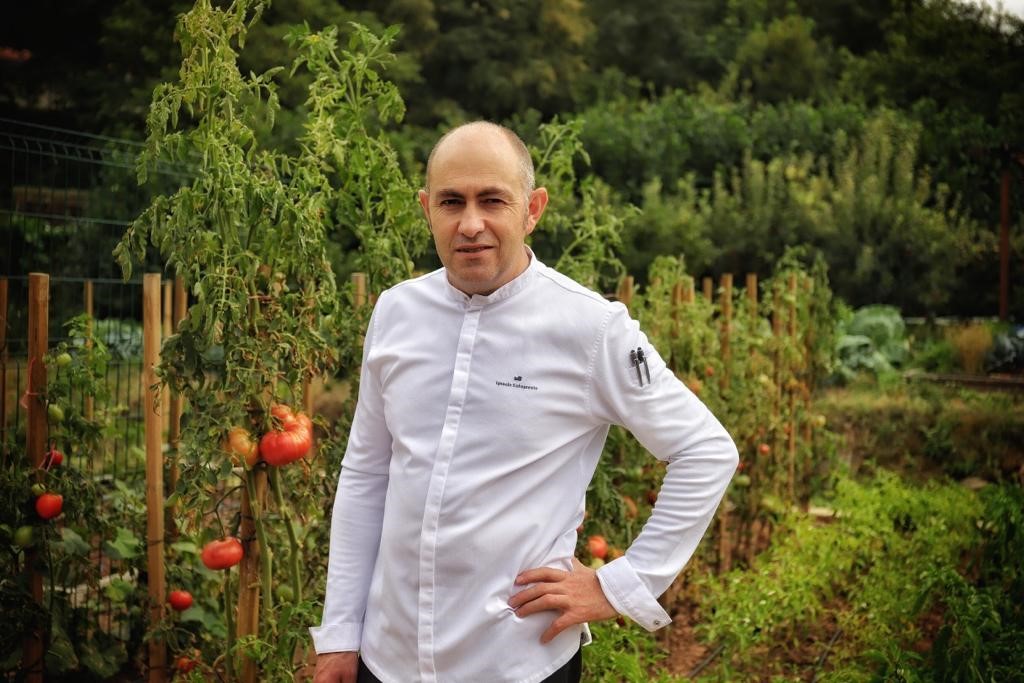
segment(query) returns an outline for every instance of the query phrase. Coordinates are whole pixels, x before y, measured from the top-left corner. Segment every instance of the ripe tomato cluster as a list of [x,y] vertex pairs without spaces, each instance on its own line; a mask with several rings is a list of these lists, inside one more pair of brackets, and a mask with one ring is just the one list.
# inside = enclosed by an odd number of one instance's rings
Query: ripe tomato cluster
[[271,407],[271,414],[280,424],[280,429],[273,429],[265,433],[257,441],[248,430],[242,427],[232,427],[222,444],[222,449],[229,454],[236,466],[243,459],[247,467],[253,467],[261,460],[272,466],[282,466],[304,457],[312,447],[313,439],[313,427],[311,419],[303,413],[295,413],[288,406],[276,404]]
[[275,466],[284,465],[304,457],[312,447],[313,435],[313,429],[312,422],[308,416],[302,413],[294,413],[287,406],[281,405],[271,406],[271,413],[281,424],[281,430],[273,430],[264,434],[260,440],[259,449],[261,458],[270,465]]

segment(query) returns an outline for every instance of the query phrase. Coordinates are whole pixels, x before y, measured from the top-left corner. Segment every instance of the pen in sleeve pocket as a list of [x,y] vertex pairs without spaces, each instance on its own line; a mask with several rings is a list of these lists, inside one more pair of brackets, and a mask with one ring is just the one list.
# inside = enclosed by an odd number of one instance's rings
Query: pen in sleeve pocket
[[651,384],[651,378],[648,363],[645,355],[641,347],[638,347],[636,352],[638,361],[638,365],[637,369],[639,378],[639,364],[642,363],[643,364],[646,377],[648,384]]

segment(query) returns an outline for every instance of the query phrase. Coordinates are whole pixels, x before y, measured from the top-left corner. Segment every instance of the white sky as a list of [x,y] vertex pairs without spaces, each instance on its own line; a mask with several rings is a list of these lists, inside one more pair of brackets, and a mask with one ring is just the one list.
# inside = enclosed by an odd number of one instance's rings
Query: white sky
[[[1019,17],[1024,18],[1024,0],[1002,0],[1001,5],[1006,11]],[[987,5],[994,7],[998,4],[993,0],[966,0],[969,2],[973,2],[974,4]]]

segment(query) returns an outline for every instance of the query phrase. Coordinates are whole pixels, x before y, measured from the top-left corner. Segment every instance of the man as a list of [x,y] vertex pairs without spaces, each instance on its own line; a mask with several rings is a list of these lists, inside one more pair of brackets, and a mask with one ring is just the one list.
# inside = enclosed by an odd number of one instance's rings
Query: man
[[[393,287],[379,297],[366,334],[358,402],[334,505],[325,606],[321,626],[310,629],[318,655],[315,682],[550,683],[579,680],[580,646],[589,640],[586,622],[626,615],[653,631],[671,620],[656,600],[682,569],[708,525],[739,460],[732,439],[707,409],[668,370],[622,304],[612,303],[540,263],[524,244],[547,207],[547,190],[535,187],[529,152],[513,132],[483,121],[453,129],[436,144],[428,162],[426,187],[418,195],[444,268]],[[583,521],[586,489],[598,462],[610,424],[626,425],[649,451],[669,466],[652,518],[625,554],[595,572],[574,559],[577,526]]]

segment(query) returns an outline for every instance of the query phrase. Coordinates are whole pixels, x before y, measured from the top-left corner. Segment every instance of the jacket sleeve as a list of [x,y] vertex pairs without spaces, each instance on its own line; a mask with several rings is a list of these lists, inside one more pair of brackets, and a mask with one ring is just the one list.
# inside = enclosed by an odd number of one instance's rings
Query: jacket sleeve
[[[652,631],[669,624],[670,618],[657,601],[688,562],[709,525],[738,464],[738,453],[732,438],[710,411],[668,368],[621,304],[615,304],[596,346],[588,394],[589,408],[596,419],[626,427],[648,451],[668,466],[653,512],[642,530],[623,556],[600,568],[597,574],[603,590],[615,609]],[[647,364],[633,364],[631,351],[642,350]]]
[[384,406],[379,379],[371,369],[370,360],[376,322],[381,305],[380,300],[371,318],[364,344],[358,400],[339,479],[331,520],[329,557],[323,613],[321,626],[309,628],[317,654],[346,651],[358,651],[360,647],[363,621],[372,574],[380,541],[391,454],[391,436],[386,424]]

